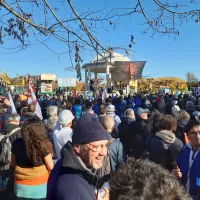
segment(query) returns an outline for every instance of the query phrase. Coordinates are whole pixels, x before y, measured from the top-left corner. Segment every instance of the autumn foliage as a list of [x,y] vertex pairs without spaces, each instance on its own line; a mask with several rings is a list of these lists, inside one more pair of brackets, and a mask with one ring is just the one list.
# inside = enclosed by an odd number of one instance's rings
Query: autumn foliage
[[77,80],[76,85],[76,91],[85,91],[85,83],[83,82],[78,82]]
[[157,92],[160,89],[169,88],[172,92],[176,92],[177,89],[183,92],[186,90],[187,86],[186,82],[182,79],[175,77],[160,77],[162,78],[142,79],[138,80],[138,92],[151,91],[153,93]]

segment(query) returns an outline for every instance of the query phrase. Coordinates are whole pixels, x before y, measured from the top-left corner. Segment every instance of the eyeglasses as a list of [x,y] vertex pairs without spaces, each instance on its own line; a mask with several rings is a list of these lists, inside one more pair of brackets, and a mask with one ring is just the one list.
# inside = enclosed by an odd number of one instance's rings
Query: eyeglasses
[[200,131],[191,131],[193,132],[189,132],[189,134],[194,135],[200,134]]
[[108,143],[104,145],[103,144],[99,145],[86,144],[85,146],[88,146],[86,147],[91,146],[89,148],[94,152],[99,152],[103,150],[107,150],[108,148]]

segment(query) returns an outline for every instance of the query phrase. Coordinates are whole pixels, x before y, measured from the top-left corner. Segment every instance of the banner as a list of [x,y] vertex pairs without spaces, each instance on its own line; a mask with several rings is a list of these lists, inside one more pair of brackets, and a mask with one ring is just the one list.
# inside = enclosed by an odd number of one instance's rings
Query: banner
[[54,74],[41,74],[40,77],[41,80],[53,80],[53,82],[56,78],[56,75]]
[[76,87],[76,78],[59,78],[57,79],[58,85],[58,87]]
[[44,84],[44,82],[41,86],[41,93],[44,94],[52,94],[53,90],[52,89],[52,84]]
[[114,81],[123,81],[136,80],[141,78],[143,69],[145,64],[146,64],[146,61],[116,61],[114,67],[111,72],[111,79]]

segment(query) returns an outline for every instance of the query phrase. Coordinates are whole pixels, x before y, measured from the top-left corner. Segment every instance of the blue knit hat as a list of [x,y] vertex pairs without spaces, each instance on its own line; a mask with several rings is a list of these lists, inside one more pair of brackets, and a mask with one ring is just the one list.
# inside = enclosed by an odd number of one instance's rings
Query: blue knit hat
[[86,144],[97,141],[104,140],[108,140],[110,139],[109,134],[100,123],[98,118],[95,116],[91,114],[86,113],[80,117],[76,124],[76,126],[73,133],[72,140],[72,145],[79,144]]

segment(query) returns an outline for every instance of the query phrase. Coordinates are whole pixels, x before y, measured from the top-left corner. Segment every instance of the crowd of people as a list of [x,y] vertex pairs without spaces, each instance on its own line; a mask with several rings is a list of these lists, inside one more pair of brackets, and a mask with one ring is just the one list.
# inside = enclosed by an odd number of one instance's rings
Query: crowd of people
[[200,199],[200,98],[196,95],[181,94],[177,95],[168,94],[146,95],[141,94],[131,95],[108,96],[106,99],[98,98],[91,100],[86,99],[81,95],[74,97],[64,94],[51,97],[47,95],[41,95],[38,99],[42,112],[42,118],[37,116],[35,103],[29,104],[18,95],[13,98],[17,113],[12,113],[11,105],[7,101],[2,103],[2,113],[0,117],[1,132],[0,137],[0,199],[19,200],[96,200],[131,200],[140,199],[147,200],[151,199],[160,200],[196,200]]

